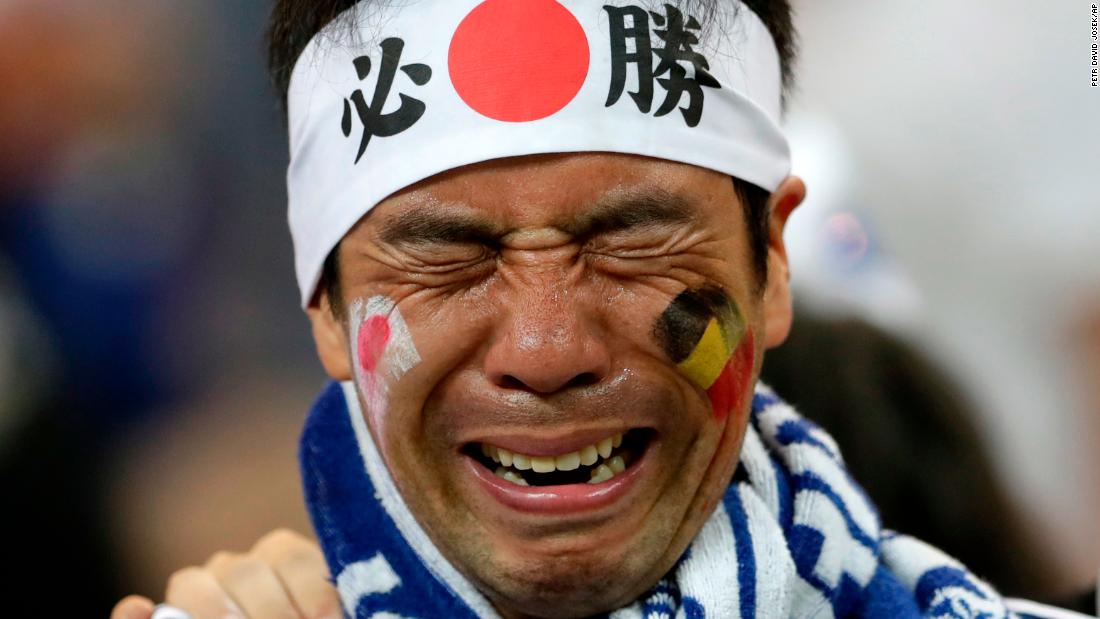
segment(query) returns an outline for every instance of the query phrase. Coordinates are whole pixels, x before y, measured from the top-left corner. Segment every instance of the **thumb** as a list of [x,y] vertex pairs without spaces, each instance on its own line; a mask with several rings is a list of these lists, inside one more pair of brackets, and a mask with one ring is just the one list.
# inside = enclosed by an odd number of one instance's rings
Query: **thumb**
[[135,595],[131,595],[120,601],[114,608],[109,619],[150,619],[154,611],[154,603],[147,598]]

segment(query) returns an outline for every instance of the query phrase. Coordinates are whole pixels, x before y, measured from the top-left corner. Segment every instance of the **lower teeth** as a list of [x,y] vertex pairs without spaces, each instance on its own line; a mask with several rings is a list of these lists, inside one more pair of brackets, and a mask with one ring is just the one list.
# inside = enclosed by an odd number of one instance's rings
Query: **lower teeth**
[[615,474],[607,464],[602,464],[592,472],[592,478],[586,483],[593,484],[598,484],[613,478]]
[[520,475],[516,472],[502,466],[496,469],[495,474],[499,477],[521,486],[529,486],[528,482]]
[[[590,479],[585,483],[592,484],[597,484],[602,483],[611,479],[616,475],[624,471],[626,467],[624,458],[620,455],[616,455],[590,471]],[[498,466],[494,471],[497,476],[521,486],[530,486],[531,484],[518,472],[510,467]]]

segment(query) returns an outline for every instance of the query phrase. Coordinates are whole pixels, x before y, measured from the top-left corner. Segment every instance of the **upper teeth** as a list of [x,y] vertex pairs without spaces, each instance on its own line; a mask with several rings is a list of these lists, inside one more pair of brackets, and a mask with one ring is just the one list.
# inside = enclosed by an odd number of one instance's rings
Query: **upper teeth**
[[[536,473],[548,473],[556,471],[574,471],[582,465],[587,466],[593,465],[602,457],[606,462],[598,468],[609,466],[611,472],[618,473],[625,468],[621,457],[611,458],[612,450],[621,446],[624,434],[620,433],[575,451],[555,456],[536,456],[517,453],[504,448],[482,443],[481,450],[484,455],[506,467],[511,467],[521,471],[532,470]],[[620,470],[614,470],[617,466]]]

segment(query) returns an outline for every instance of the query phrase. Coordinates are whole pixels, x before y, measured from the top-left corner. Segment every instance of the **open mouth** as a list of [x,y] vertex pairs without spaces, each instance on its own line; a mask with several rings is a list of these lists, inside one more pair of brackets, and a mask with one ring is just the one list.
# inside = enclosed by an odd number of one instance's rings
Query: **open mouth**
[[551,456],[536,456],[524,454],[486,443],[473,443],[464,448],[465,453],[497,476],[519,486],[551,486],[581,484],[599,484],[610,480],[627,470],[643,455],[653,436],[653,431],[648,429],[636,429],[610,436],[577,451]]

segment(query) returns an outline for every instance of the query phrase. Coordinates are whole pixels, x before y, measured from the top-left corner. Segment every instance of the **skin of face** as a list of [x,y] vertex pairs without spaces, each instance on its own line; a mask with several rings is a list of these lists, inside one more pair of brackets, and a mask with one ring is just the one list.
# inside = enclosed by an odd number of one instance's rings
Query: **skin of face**
[[[788,216],[805,196],[803,182],[792,176],[770,197],[767,284],[755,278],[746,223],[731,178],[703,168],[631,155],[585,153],[518,157],[477,164],[432,177],[387,198],[346,235],[339,250],[343,304],[379,296],[392,300],[408,327],[421,361],[387,387],[385,410],[365,412],[370,430],[409,508],[442,553],[480,589],[505,616],[572,617],[602,612],[630,603],[663,576],[677,561],[719,502],[735,469],[763,351],[784,341],[792,319],[783,231]],[[548,513],[520,512],[489,497],[471,474],[471,446],[505,436],[517,440],[553,440],[580,432],[607,435],[634,428],[646,428],[648,440],[630,491],[608,505]],[[714,411],[707,390],[687,377],[656,333],[663,313],[685,290],[721,290],[751,336],[748,382],[727,415]],[[350,324],[335,317],[322,290],[308,310],[321,362],[334,379],[349,380],[356,374]]]

